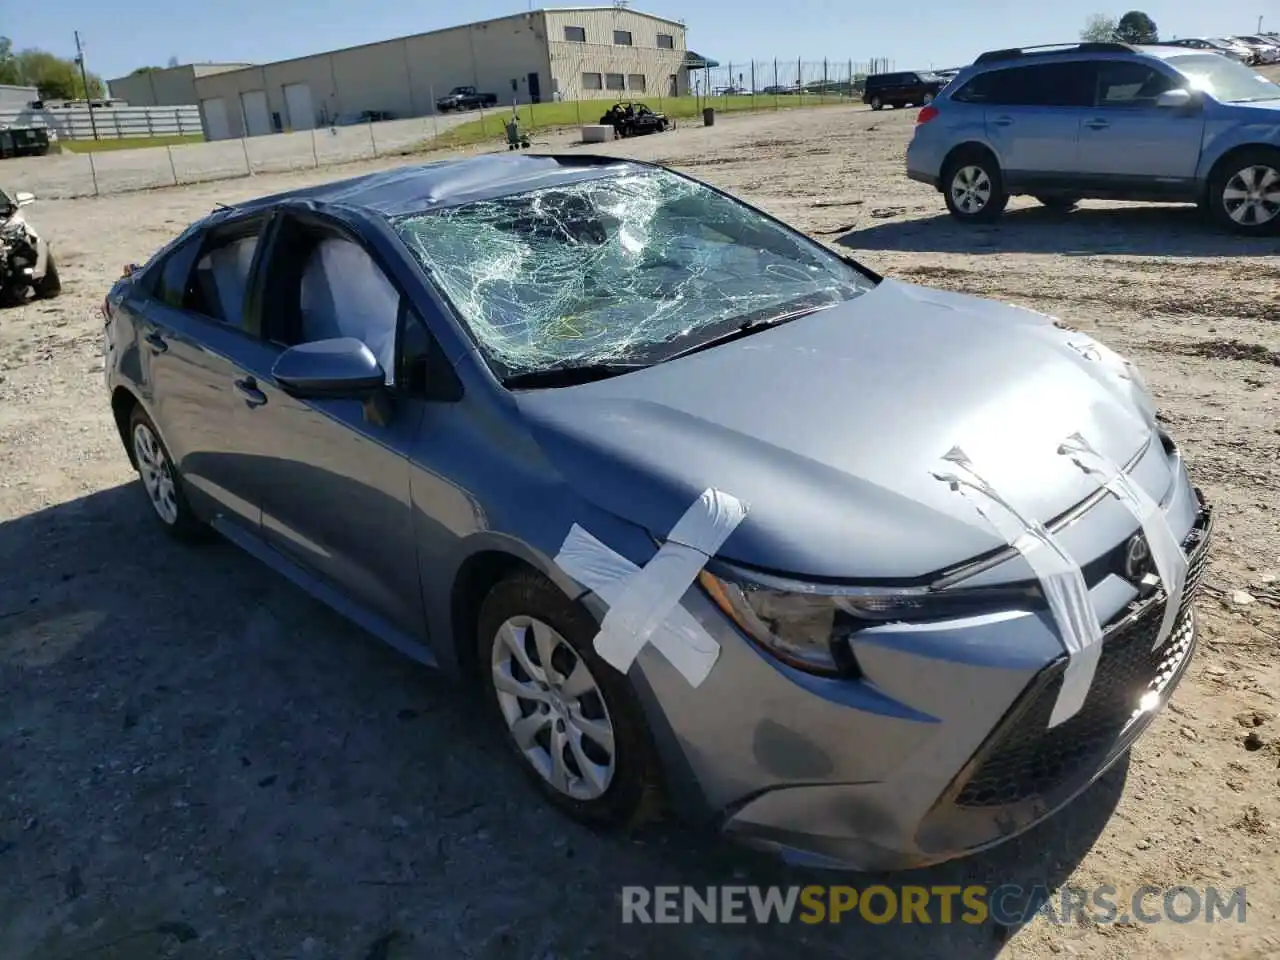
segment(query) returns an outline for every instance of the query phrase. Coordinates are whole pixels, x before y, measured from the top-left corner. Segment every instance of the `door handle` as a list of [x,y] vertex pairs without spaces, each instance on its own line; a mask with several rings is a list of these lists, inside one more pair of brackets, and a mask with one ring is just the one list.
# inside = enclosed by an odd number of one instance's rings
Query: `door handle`
[[158,333],[153,331],[144,336],[144,340],[151,348],[154,353],[159,354],[168,351],[168,345],[164,337]]
[[1109,128],[1110,123],[1104,119],[1094,119],[1085,121],[1085,126],[1093,130],[1100,130]]
[[1010,126],[1013,122],[1013,118],[1008,116],[1000,116],[993,120],[994,125],[999,126]]
[[236,390],[243,398],[247,406],[254,408],[266,404],[268,399],[264,392],[259,389],[253,377],[234,380],[234,386]]

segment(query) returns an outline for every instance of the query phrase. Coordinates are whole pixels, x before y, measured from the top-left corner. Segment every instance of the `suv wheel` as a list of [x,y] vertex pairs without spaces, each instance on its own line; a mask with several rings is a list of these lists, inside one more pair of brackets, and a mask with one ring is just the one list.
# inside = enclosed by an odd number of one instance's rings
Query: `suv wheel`
[[870,104],[872,110],[878,111],[883,109],[884,104],[880,97],[877,95],[872,97]]
[[1008,199],[998,165],[990,154],[983,152],[961,153],[947,162],[943,175],[943,188],[946,205],[950,213],[959,220],[967,222],[990,222],[998,218],[1007,205]]
[[931,104],[935,98],[934,94],[926,92],[923,96],[921,101],[922,105],[926,106]]
[[1220,165],[1211,178],[1208,199],[1210,210],[1216,220],[1227,229],[1246,235],[1269,235],[1280,231],[1280,152],[1263,148],[1242,151]]
[[477,650],[486,697],[518,762],[552,803],[581,822],[607,826],[635,826],[653,817],[660,805],[658,762],[641,709],[626,677],[600,658],[591,645],[599,627],[593,616],[547,579],[531,572],[515,575],[494,587],[482,604],[478,620]]

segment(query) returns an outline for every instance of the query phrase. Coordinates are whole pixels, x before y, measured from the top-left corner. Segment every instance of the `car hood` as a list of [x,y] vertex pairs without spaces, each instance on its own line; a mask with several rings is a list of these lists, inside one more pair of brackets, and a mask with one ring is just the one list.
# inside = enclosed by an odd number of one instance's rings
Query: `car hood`
[[1016,307],[887,280],[854,301],[685,357],[610,379],[572,387],[518,392],[516,401],[541,448],[569,484],[585,499],[662,537],[703,489],[713,486],[748,502],[748,516],[719,550],[722,558],[773,571],[831,579],[916,579],[1004,545],[967,500],[932,475],[947,468],[940,458],[958,444],[1002,495],[1042,522],[1058,516],[1094,493],[1097,484],[1056,451],[1061,440],[1078,430],[1115,462],[1128,463],[1149,443],[1152,428],[1131,395],[1101,362],[1086,358],[1047,317]]

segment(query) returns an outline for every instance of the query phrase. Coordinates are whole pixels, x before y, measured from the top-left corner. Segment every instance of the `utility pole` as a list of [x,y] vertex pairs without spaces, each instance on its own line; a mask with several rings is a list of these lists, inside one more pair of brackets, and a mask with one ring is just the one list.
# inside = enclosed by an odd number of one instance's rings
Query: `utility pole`
[[82,47],[77,29],[74,34],[75,38],[76,52],[75,60],[80,69],[82,80],[89,112],[89,116],[93,137],[96,142],[99,138],[93,111],[92,95],[89,89],[87,81],[87,74]]

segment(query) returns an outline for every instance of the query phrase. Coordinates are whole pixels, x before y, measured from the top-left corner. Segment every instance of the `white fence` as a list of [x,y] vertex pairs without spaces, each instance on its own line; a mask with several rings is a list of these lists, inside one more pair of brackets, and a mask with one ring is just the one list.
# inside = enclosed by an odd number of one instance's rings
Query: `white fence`
[[202,134],[201,119],[197,105],[162,107],[106,107],[90,110],[86,107],[43,109],[0,110],[0,127],[8,125],[46,127],[56,131],[59,139],[85,140],[94,138],[95,127],[99,139],[170,137]]
[[236,139],[168,146],[17,158],[4,161],[3,171],[6,188],[31,192],[42,199],[62,199],[118,193],[240,177],[255,174],[309,169],[408,152],[452,126],[479,118],[475,112],[456,115],[419,118]]

